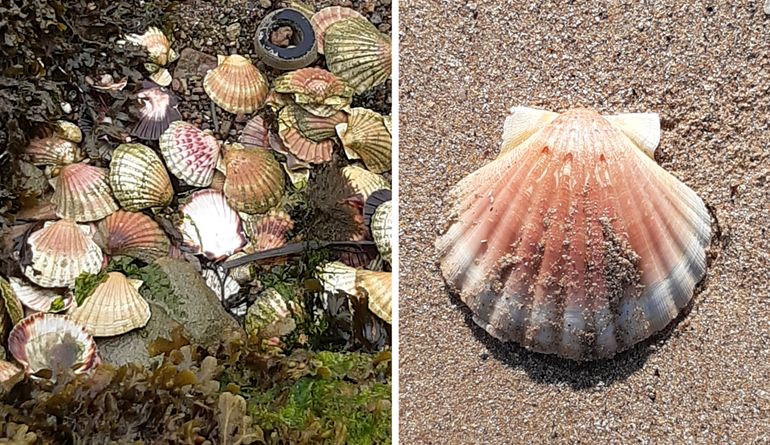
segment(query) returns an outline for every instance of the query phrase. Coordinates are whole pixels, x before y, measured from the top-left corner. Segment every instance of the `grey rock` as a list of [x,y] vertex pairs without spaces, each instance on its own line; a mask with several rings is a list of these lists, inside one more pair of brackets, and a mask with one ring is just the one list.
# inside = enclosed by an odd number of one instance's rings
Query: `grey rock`
[[182,81],[196,77],[203,77],[211,69],[217,66],[217,57],[189,48],[185,48],[181,53],[172,77],[182,80]]

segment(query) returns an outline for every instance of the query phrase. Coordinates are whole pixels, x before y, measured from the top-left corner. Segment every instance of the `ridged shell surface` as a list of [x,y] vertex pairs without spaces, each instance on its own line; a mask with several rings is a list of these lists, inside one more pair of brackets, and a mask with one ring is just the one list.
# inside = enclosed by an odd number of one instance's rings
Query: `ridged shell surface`
[[101,219],[117,210],[118,206],[112,196],[108,178],[108,170],[82,163],[78,163],[62,167],[58,176],[53,179],[54,191],[51,202],[55,205],[57,216],[81,222],[95,221]]
[[106,280],[97,286],[89,297],[85,299],[83,303],[69,313],[72,320],[84,326],[95,337],[103,337],[123,334],[132,330],[145,326],[151,315],[149,304],[140,294],[138,290],[143,283],[138,280],[130,279],[118,272],[109,272]]
[[331,160],[334,144],[331,139],[324,140],[320,142],[316,142],[302,134],[295,116],[297,115],[296,105],[288,105],[281,110],[279,114],[279,134],[281,139],[289,152],[301,160],[312,163],[322,163]]
[[261,148],[266,149],[270,148],[270,130],[266,125],[263,118],[260,116],[255,116],[246,123],[238,141],[247,148]]
[[356,274],[357,270],[340,262],[336,261],[322,264],[317,271],[317,275],[319,280],[323,286],[324,291],[329,293],[344,292],[350,295],[357,295],[356,284]]
[[92,274],[99,272],[103,261],[102,251],[92,239],[90,229],[86,226],[80,226],[71,220],[63,219],[55,222],[49,222],[41,229],[31,234],[27,241],[30,247],[32,255],[32,263],[24,269],[24,274],[33,282],[44,287],[73,287],[76,278],[85,271]]
[[0,389],[2,389],[2,384],[13,381],[23,373],[23,369],[10,362],[4,360],[0,360]]
[[245,329],[248,335],[257,335],[263,338],[279,337],[290,334],[296,327],[296,322],[292,317],[292,312],[288,306],[282,295],[273,288],[269,288],[260,294],[252,305],[248,310],[245,319]]
[[390,183],[383,177],[377,174],[371,172],[359,166],[350,164],[342,169],[342,173],[356,193],[362,196],[363,201],[368,200],[369,196],[377,190],[386,189],[390,189]]
[[369,170],[375,173],[383,173],[391,170],[392,160],[392,140],[391,135],[384,123],[383,116],[373,111],[362,108],[354,108],[349,117],[348,122],[337,125],[336,129],[348,157],[352,159],[361,159]]
[[230,207],[222,193],[217,191],[208,189],[195,192],[188,203],[182,207],[183,219],[181,229],[185,245],[194,249],[196,253],[202,253],[210,259],[215,260],[223,259],[239,250],[247,242],[242,233],[241,221],[237,212]]
[[702,200],[688,187],[655,163],[626,133],[592,110],[572,110],[554,117],[539,109],[520,123],[523,113],[515,111],[508,119],[500,157],[465,178],[453,188],[447,201],[452,204],[451,225],[436,243],[444,278],[473,312],[475,321],[500,341],[514,341],[531,350],[579,360],[608,357],[626,349],[664,328],[691,300],[694,288],[706,272],[706,249],[710,241],[710,216]]
[[226,169],[226,177],[223,191],[229,204],[237,211],[248,213],[258,213],[266,211],[278,204],[284,192],[285,181],[282,168],[270,151],[258,148],[246,149],[238,144],[233,144],[225,151],[224,162]]
[[[29,284],[18,278],[14,277],[9,277],[10,285],[20,302],[26,307],[36,312],[63,312],[70,308],[74,300],[71,294],[61,295],[60,291],[44,288]],[[58,301],[59,307],[51,306]]]
[[146,208],[167,206],[172,200],[174,193],[168,174],[159,156],[150,148],[141,144],[121,144],[115,149],[110,166],[110,183],[114,194],[121,206],[127,211],[138,211]]
[[148,52],[153,63],[163,66],[171,62],[175,59],[175,54],[171,48],[171,45],[168,39],[158,27],[149,27],[144,34],[132,34],[126,35],[126,40],[130,42],[144,47]]
[[392,201],[387,201],[379,206],[375,211],[371,221],[371,229],[372,237],[381,255],[388,263],[392,263],[392,245],[393,239],[392,226],[393,222],[392,213]]
[[82,153],[76,144],[60,137],[57,135],[47,137],[33,139],[25,149],[24,153],[29,161],[35,165],[50,165],[61,166],[78,162],[83,159]]
[[362,288],[366,291],[368,298],[368,306],[371,311],[380,318],[390,324],[392,323],[392,273],[386,272],[363,270],[358,270],[356,274],[356,288]]
[[286,237],[288,233],[294,226],[293,222],[289,214],[282,210],[271,210],[267,214],[261,215],[249,215],[249,218],[244,220],[244,229],[250,241],[244,250],[251,253],[282,247],[286,244]]
[[171,123],[180,120],[182,117],[176,106],[176,100],[172,97],[170,93],[164,91],[160,88],[155,87],[140,91],[137,96],[142,106],[140,113],[139,119],[132,131],[132,135],[145,140],[158,140]]
[[231,55],[224,58],[218,66],[208,72],[204,79],[204,88],[209,97],[222,109],[235,114],[248,114],[255,111],[263,104],[268,93],[268,84],[262,73],[247,59],[239,55]]
[[389,37],[384,35],[366,19],[354,17],[338,21],[329,26],[324,35],[324,49],[329,70],[348,83],[359,94],[385,82],[391,74],[391,42]]
[[171,124],[161,137],[159,144],[161,152],[171,173],[189,185],[199,187],[206,187],[211,184],[216,165],[220,156],[220,144],[215,138],[189,123],[182,121],[178,121]]
[[62,138],[77,144],[81,142],[83,136],[82,132],[79,127],[75,124],[64,120],[60,120],[55,123],[55,129],[56,133]]
[[341,20],[354,17],[366,20],[365,17],[353,9],[345,7],[335,6],[331,6],[322,9],[313,15],[310,22],[314,30],[317,42],[317,52],[324,55],[324,50],[323,46],[325,33],[329,26]]
[[316,142],[320,142],[336,137],[336,125],[348,122],[348,115],[344,112],[340,111],[328,117],[320,117],[312,114],[298,107],[293,107],[294,120],[296,127],[304,137]]
[[[4,278],[0,276],[0,336],[4,334],[14,325],[20,321],[24,315],[24,309],[22,304],[11,284]],[[4,355],[3,351],[0,350],[0,354]]]
[[349,107],[354,93],[353,88],[331,72],[318,68],[305,68],[287,73],[275,79],[274,84],[275,91],[286,94],[293,94],[295,102],[307,112],[320,117],[331,117],[339,111]]
[[155,220],[145,214],[119,210],[98,223],[94,239],[107,255],[124,255],[140,259],[148,263],[169,254],[170,244],[168,237]]
[[95,341],[83,326],[78,325],[66,316],[40,312],[29,316],[20,321],[9,334],[8,341],[8,349],[17,361],[23,365],[27,373],[33,374],[46,369],[56,372],[72,368],[75,373],[83,373],[88,371],[98,364],[97,350]]

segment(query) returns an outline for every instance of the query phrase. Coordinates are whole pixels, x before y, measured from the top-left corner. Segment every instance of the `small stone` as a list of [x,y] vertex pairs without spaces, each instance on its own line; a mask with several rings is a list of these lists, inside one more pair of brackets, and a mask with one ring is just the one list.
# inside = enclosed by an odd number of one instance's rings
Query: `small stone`
[[182,85],[178,78],[177,80],[176,78],[172,80],[171,87],[173,91],[177,92],[181,91],[181,87]]
[[63,112],[63,113],[68,114],[70,114],[72,111],[72,107],[69,103],[65,102],[62,102],[60,105]]
[[259,0],[259,4],[261,8],[266,9],[267,9],[271,8],[272,4],[271,0]]
[[768,15],[770,15],[770,0],[766,0],[764,4],[764,13]]
[[382,17],[380,13],[375,12],[371,17],[371,22],[376,26],[381,24],[382,22]]
[[231,41],[233,41],[237,40],[240,34],[241,28],[241,24],[237,22],[227,26],[226,30],[226,34],[227,38]]
[[220,133],[222,136],[226,136],[229,132],[230,129],[233,123],[229,120],[223,120],[225,121],[221,122],[220,129]]

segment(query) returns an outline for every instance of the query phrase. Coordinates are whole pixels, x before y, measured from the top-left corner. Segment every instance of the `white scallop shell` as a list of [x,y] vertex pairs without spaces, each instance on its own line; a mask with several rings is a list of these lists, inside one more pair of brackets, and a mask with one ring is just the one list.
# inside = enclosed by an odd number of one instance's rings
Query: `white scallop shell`
[[83,325],[94,337],[101,337],[119,335],[146,325],[151,315],[149,304],[138,292],[143,282],[139,280],[130,279],[118,272],[110,272],[106,281],[98,285],[91,294],[76,308],[71,311],[70,315],[73,321]]
[[103,255],[101,250],[91,237],[91,229],[87,226],[77,225],[74,221],[64,219],[54,222],[47,222],[43,228],[30,235],[28,241],[32,254],[32,263],[24,269],[24,274],[33,282],[44,287],[74,287],[75,279],[83,272],[95,274],[101,269],[103,261]]
[[227,202],[223,193],[215,190],[208,189],[195,192],[188,203],[182,207],[183,219],[180,229],[182,233],[185,245],[194,249],[195,253],[202,253],[210,259],[216,260],[224,258],[240,250],[247,241],[242,233],[241,221],[237,212],[231,208]]

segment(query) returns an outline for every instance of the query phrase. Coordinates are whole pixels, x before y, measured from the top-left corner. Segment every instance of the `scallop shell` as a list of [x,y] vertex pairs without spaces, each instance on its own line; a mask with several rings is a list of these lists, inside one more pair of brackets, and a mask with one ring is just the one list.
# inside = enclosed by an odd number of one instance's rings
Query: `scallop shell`
[[357,295],[356,284],[356,274],[357,270],[340,262],[339,261],[323,263],[317,270],[317,276],[322,285],[325,292],[332,293],[343,292],[350,295]]
[[293,312],[289,307],[281,294],[273,288],[269,288],[262,292],[248,310],[244,321],[247,334],[252,335],[257,335],[263,338],[280,337],[290,334],[296,329],[296,322],[292,316]]
[[392,201],[388,201],[377,207],[371,221],[371,231],[372,237],[380,253],[385,261],[392,264],[392,246],[393,240],[392,225],[393,221],[392,212]]
[[73,220],[63,219],[58,221],[45,223],[43,228],[31,234],[27,241],[31,250],[32,259],[31,265],[25,266],[24,273],[32,282],[44,287],[72,287],[77,277],[84,272],[94,274],[100,271],[103,261],[103,256],[101,250],[91,238],[90,227],[78,225]]
[[124,255],[140,259],[148,263],[169,254],[170,244],[168,237],[155,220],[144,214],[119,210],[98,223],[97,230],[94,239],[104,252],[111,256]]
[[55,125],[56,134],[63,139],[77,144],[81,142],[83,137],[82,132],[79,127],[75,124],[64,120],[58,120]]
[[355,192],[361,196],[365,202],[373,192],[382,189],[390,189],[390,183],[383,177],[356,165],[348,165],[342,169],[342,173]]
[[327,139],[335,138],[336,134],[336,125],[348,122],[348,115],[341,111],[329,117],[318,117],[298,107],[293,107],[294,119],[297,128],[304,137],[316,142],[321,142]]
[[223,193],[208,189],[193,193],[190,200],[181,210],[184,217],[180,229],[186,246],[194,249],[194,253],[202,253],[210,259],[215,260],[222,259],[239,250],[247,242],[241,232],[241,221],[236,211],[229,206]]
[[62,167],[57,177],[53,178],[52,183],[54,187],[54,192],[51,199],[56,208],[56,215],[62,218],[71,219],[78,222],[84,222],[98,220],[114,212],[118,207],[113,198],[108,179],[108,173],[106,169],[101,168],[82,163],[78,163]]
[[[451,192],[453,223],[436,244],[443,276],[475,314],[475,321],[500,341],[514,341],[532,350],[582,360],[613,356],[664,328],[687,305],[706,270],[706,249],[710,240],[710,216],[703,202],[693,191],[654,162],[620,126],[590,110],[572,110],[559,115],[547,124],[530,116],[529,123],[517,121],[527,114],[514,109],[507,123],[501,156],[465,178]],[[543,111],[529,115],[546,117]]]
[[48,137],[33,139],[25,149],[24,153],[29,162],[39,166],[44,165],[50,165],[61,166],[70,164],[81,161],[83,157],[82,153],[76,144],[57,135],[53,135]]
[[276,114],[287,105],[294,103],[291,95],[278,93],[273,90],[270,90],[265,100],[265,105],[269,107]]
[[252,149],[246,149],[239,144],[233,144],[225,150],[224,161],[226,168],[226,177],[223,191],[229,204],[237,211],[248,213],[258,213],[263,212],[278,204],[283,195],[285,183],[282,168],[270,151],[256,148]]
[[378,207],[384,203],[392,200],[392,192],[387,189],[381,189],[372,193],[365,202],[363,211],[364,223],[367,227],[371,226],[372,218]]
[[267,149],[271,147],[270,136],[270,129],[265,124],[264,119],[260,116],[255,116],[247,122],[238,141],[244,146],[248,148],[258,148]]
[[317,41],[317,52],[324,55],[324,50],[323,46],[324,40],[324,35],[329,26],[341,20],[354,17],[366,20],[365,17],[356,11],[350,8],[337,6],[331,6],[322,9],[313,15],[310,21],[315,33]]
[[248,253],[252,253],[281,247],[285,245],[288,232],[292,230],[294,226],[293,222],[289,214],[282,210],[272,210],[266,214],[251,216],[244,220],[244,229],[251,242],[243,249]]
[[[224,279],[224,286],[223,288],[219,278],[224,275],[219,272],[211,269],[203,269],[202,274],[208,287],[216,294],[217,298],[227,306],[231,299],[239,294],[241,288],[238,282],[230,276],[226,276]],[[234,308],[229,308],[236,316],[243,316],[246,312],[246,305],[238,306]]]
[[215,169],[220,156],[220,144],[215,138],[189,123],[182,121],[178,121],[171,124],[169,128],[164,132],[160,139],[160,150],[171,173],[187,184],[198,187],[206,187],[211,184]]
[[155,87],[143,90],[138,93],[137,97],[142,105],[139,119],[132,131],[131,134],[141,139],[148,140],[158,140],[164,132],[168,129],[170,124],[175,121],[181,120],[182,116],[176,108],[177,104],[176,100],[171,94],[164,91],[160,88]]
[[23,280],[12,276],[9,280],[11,287],[21,303],[26,307],[36,312],[64,312],[70,308],[74,300],[71,294],[61,295],[61,292],[39,287],[34,285],[25,283]]
[[161,160],[153,150],[143,144],[121,144],[115,149],[110,166],[110,183],[115,196],[123,208],[129,211],[137,211],[152,207],[165,207],[171,202],[174,192],[167,172]]
[[383,272],[364,270],[358,270],[356,274],[356,287],[364,289],[368,297],[368,307],[374,314],[389,324],[392,324],[392,274],[389,272]]
[[[23,369],[10,362],[4,360],[0,360],[0,388],[4,388],[6,391],[9,390],[8,384],[12,385],[19,377],[23,375]],[[0,395],[3,395],[2,391],[0,391]]]
[[224,188],[224,184],[227,177],[221,171],[215,170],[213,176],[212,181],[209,188],[222,192]]
[[139,280],[131,279],[118,272],[109,272],[106,280],[97,286],[91,294],[77,307],[71,311],[70,316],[72,320],[84,326],[95,337],[105,337],[123,334],[132,330],[145,326],[150,319],[151,313],[149,305],[138,291],[143,282]]
[[268,93],[268,83],[263,75],[250,61],[239,55],[232,55],[221,58],[220,65],[209,71],[204,79],[204,89],[213,102],[226,111],[236,114],[248,114],[257,110],[264,102]]
[[370,110],[362,108],[354,108],[349,116],[348,123],[341,123],[336,126],[337,133],[349,158],[362,160],[368,169],[375,173],[383,173],[391,170],[392,146],[391,135],[384,123],[383,116]]
[[295,117],[297,105],[290,105],[283,108],[279,114],[279,134],[281,139],[289,152],[301,160],[313,163],[322,163],[331,160],[333,148],[333,141],[329,139],[320,142],[316,142],[306,137],[299,131],[297,122]]
[[92,336],[84,328],[65,316],[40,312],[29,316],[20,321],[10,333],[8,341],[8,348],[16,360],[23,365],[28,374],[33,374],[46,369],[53,371],[55,376],[59,371],[72,368],[78,374],[87,372],[98,364],[98,360],[96,344]]
[[[0,295],[1,299],[0,312],[0,340],[2,340],[2,336],[14,325],[20,321],[24,315],[24,310],[21,302],[11,284],[4,278],[0,276]],[[0,358],[5,356],[3,349],[0,346]]]
[[356,94],[361,94],[373,87],[385,83],[391,73],[391,42],[389,37],[381,33],[366,19],[353,17],[341,20],[329,26],[324,35],[324,47],[327,65],[330,71],[345,81],[355,89]]
[[168,69],[162,68],[155,72],[150,75],[149,77],[153,82],[162,87],[167,87],[172,83],[173,79]]
[[129,34],[125,36],[126,40],[137,45],[142,46],[147,50],[153,63],[163,66],[174,61],[178,56],[173,50],[168,39],[158,27],[149,27],[144,34]]
[[342,80],[330,72],[319,68],[305,68],[287,73],[275,79],[274,84],[274,90],[280,93],[293,94],[295,102],[308,112],[319,117],[331,117],[341,110],[349,108],[354,93],[353,89]]

